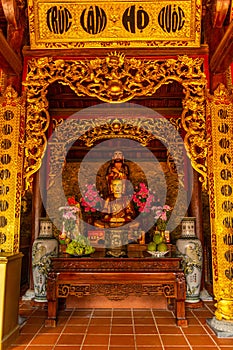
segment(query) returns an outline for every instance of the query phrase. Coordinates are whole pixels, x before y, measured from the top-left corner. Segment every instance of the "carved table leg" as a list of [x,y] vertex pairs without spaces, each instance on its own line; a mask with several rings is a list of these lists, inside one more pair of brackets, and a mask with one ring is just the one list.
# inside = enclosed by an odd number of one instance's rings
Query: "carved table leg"
[[45,321],[45,326],[48,327],[56,327],[57,313],[58,305],[58,301],[56,297],[56,280],[57,276],[56,273],[49,273],[48,275],[47,290],[48,310],[48,316],[46,320]]
[[176,313],[177,325],[180,326],[184,327],[188,326],[188,323],[186,318],[185,309],[186,289],[186,285],[184,273],[178,273],[176,274],[177,278],[177,292],[176,309]]

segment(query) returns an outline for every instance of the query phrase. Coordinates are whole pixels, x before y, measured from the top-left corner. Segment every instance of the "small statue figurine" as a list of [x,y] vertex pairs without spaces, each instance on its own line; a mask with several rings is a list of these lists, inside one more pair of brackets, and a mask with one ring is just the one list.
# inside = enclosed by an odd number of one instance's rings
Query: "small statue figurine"
[[111,192],[111,184],[112,180],[117,179],[128,179],[129,177],[129,169],[128,165],[124,162],[124,156],[122,152],[123,151],[115,151],[112,157],[111,163],[110,164],[107,169],[107,172],[106,177],[108,184],[108,189],[110,194]]

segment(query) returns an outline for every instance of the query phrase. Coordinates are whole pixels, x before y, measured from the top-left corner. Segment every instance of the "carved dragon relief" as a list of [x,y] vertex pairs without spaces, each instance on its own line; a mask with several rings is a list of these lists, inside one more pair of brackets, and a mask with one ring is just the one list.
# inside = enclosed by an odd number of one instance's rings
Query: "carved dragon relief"
[[[28,62],[28,71],[25,83],[28,105],[27,110],[25,153],[25,189],[30,188],[32,181],[32,176],[40,167],[47,145],[47,139],[45,134],[49,124],[50,118],[48,111],[48,101],[46,97],[48,86],[57,81],[62,84],[67,85],[79,96],[89,96],[97,98],[103,102],[120,103],[128,101],[137,96],[152,96],[163,84],[170,84],[175,81],[181,84],[184,89],[183,111],[181,117],[181,123],[186,133],[184,143],[193,167],[200,175],[200,179],[203,184],[203,188],[207,188],[206,163],[206,158],[208,142],[206,136],[205,113],[205,101],[207,80],[202,68],[203,60],[199,58],[192,59],[186,56],[180,56],[176,59],[142,60],[134,58],[128,58],[121,54],[114,52],[103,58],[98,58],[91,60],[79,60],[59,59],[55,60],[51,57],[34,58]],[[89,129],[92,127],[90,122]]]

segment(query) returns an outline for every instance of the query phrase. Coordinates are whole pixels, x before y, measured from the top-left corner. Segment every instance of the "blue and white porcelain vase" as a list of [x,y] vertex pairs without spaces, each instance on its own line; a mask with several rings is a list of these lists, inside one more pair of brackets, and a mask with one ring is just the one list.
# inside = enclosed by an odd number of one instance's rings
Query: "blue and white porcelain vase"
[[195,230],[195,217],[184,217],[181,222],[182,226],[182,232],[181,237],[177,240],[176,245],[176,252],[178,256],[182,257],[182,265],[184,270],[186,281],[186,302],[195,303],[200,301],[200,292],[202,272],[203,258],[203,253],[201,241],[196,237]]
[[47,275],[50,269],[51,260],[49,259],[52,257],[56,257],[58,254],[58,241],[53,235],[52,223],[50,219],[46,218],[40,218],[40,232],[38,238],[37,237],[33,243],[32,250],[32,265],[34,288],[35,296],[34,300],[40,302],[46,302],[47,300],[46,296],[47,296],[46,288],[47,286]]

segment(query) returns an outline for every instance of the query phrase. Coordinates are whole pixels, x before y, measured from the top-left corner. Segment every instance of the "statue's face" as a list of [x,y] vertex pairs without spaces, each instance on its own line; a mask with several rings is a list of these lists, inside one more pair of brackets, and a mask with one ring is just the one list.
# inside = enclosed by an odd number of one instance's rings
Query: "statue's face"
[[120,151],[115,151],[112,159],[116,159],[123,160],[124,157],[122,152]]
[[116,198],[120,198],[122,196],[123,190],[123,184],[122,180],[113,180],[111,183],[111,188],[113,193],[115,197]]

